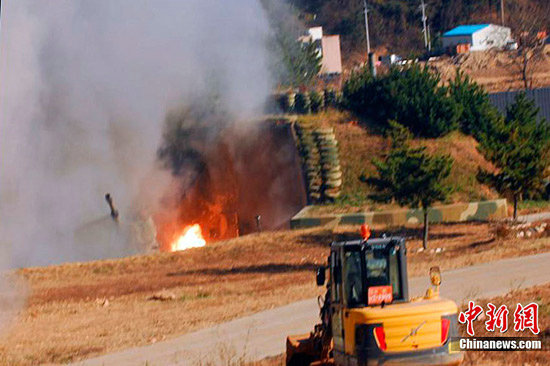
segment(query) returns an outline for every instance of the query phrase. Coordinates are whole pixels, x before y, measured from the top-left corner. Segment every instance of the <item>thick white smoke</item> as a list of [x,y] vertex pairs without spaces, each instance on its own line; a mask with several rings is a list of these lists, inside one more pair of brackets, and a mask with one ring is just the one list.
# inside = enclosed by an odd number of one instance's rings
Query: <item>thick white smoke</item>
[[[0,269],[134,254],[137,250],[126,238],[125,225],[145,205],[155,201],[167,182],[157,168],[156,155],[166,114],[172,108],[199,96],[216,94],[229,112],[241,117],[248,117],[259,111],[270,89],[265,43],[268,32],[268,24],[258,0],[187,0],[183,1],[163,0],[7,0],[2,2],[0,71],[0,255],[6,263],[0,263]],[[121,221],[118,225],[109,217],[104,195],[111,192],[120,211]]]

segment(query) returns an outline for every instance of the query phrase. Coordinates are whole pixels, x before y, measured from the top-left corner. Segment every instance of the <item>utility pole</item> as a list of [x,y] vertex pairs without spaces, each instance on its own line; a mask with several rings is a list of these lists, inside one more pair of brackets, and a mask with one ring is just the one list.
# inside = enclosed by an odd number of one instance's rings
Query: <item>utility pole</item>
[[428,42],[427,20],[425,9],[426,7],[424,0],[421,0],[422,19],[423,25],[423,29],[425,46],[430,52],[431,50],[431,46],[430,42]]
[[364,5],[365,27],[366,32],[367,48],[367,63],[370,70],[373,76],[376,76],[377,73],[376,68],[375,56],[373,52],[371,52],[370,39],[369,33],[368,14],[369,8],[368,10],[367,0],[364,0]]
[[367,50],[367,54],[370,54],[371,52],[370,42],[369,31],[368,15],[368,11],[367,0],[364,0],[364,8],[365,26],[366,32]]
[[431,50],[431,35],[430,26],[428,23],[427,27],[428,39],[428,50],[432,51]]
[[505,25],[504,18],[504,0],[501,0],[500,3],[501,17],[501,21],[503,27]]

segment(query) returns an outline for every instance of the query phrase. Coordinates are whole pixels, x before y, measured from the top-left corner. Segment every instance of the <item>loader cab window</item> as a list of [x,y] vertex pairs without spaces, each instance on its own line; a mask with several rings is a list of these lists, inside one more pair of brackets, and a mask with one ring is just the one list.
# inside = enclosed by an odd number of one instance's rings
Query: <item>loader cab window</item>
[[347,251],[344,256],[344,262],[343,271],[345,295],[347,305],[351,307],[360,305],[365,303],[365,294],[362,275],[362,255],[361,251]]
[[399,249],[399,245],[390,244],[362,247],[348,247],[343,251],[341,261],[341,279],[343,294],[343,298],[347,307],[362,307],[369,305],[368,294],[370,287],[391,286],[393,301],[404,300],[401,267],[401,263]]
[[393,298],[395,300],[402,300],[403,298],[400,273],[401,269],[401,264],[399,258],[399,254],[394,246],[389,246],[385,248],[379,248],[365,251],[366,275],[367,286],[386,286],[391,285]]
[[373,251],[371,252],[366,252],[366,258],[367,280],[369,286],[377,286],[388,285],[390,281],[389,282],[388,260],[381,251]]
[[341,275],[342,268],[340,260],[339,252],[333,250],[330,257],[331,279],[331,300],[333,303],[337,303],[340,301],[340,297],[342,282],[342,273]]

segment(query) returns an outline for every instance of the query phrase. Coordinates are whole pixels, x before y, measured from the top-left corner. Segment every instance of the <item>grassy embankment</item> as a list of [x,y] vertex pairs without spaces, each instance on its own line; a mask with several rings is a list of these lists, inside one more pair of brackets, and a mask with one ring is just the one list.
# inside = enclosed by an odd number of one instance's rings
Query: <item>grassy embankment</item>
[[[381,132],[374,126],[358,122],[350,113],[333,110],[318,114],[298,117],[298,121],[321,126],[330,126],[334,128],[339,144],[340,161],[343,174],[342,196],[332,205],[323,205],[315,208],[316,213],[337,213],[354,212],[366,210],[375,211],[390,208],[396,208],[396,205],[375,203],[368,199],[370,191],[369,187],[358,179],[363,174],[368,176],[375,174],[376,170],[372,163],[372,159],[381,159],[389,147],[388,143]],[[459,132],[454,132],[444,137],[433,139],[413,139],[412,144],[416,146],[426,146],[429,152],[443,154],[449,154],[454,158],[454,163],[449,181],[453,189],[452,193],[446,203],[469,202],[486,200],[498,198],[499,194],[489,187],[478,182],[476,176],[479,167],[489,170],[494,169],[477,150],[477,143],[474,138],[465,135]],[[520,214],[543,211],[550,209],[550,201],[527,201],[520,204]]]

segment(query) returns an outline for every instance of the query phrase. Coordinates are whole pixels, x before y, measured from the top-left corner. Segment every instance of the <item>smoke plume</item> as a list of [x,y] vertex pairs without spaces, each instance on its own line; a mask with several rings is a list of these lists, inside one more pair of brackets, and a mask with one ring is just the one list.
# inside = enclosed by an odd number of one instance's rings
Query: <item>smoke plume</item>
[[[57,0],[53,2],[37,0],[2,1],[0,64],[0,248],[5,262],[0,268],[29,266],[128,255],[140,250],[127,238],[135,216],[149,213],[171,182],[171,173],[159,166],[157,158],[165,120],[168,112],[190,101],[213,95],[236,120],[250,120],[261,110],[270,86],[265,47],[268,25],[261,6],[256,0],[191,0],[181,1],[159,0]],[[103,197],[109,191],[120,212],[120,223],[113,221]]]

